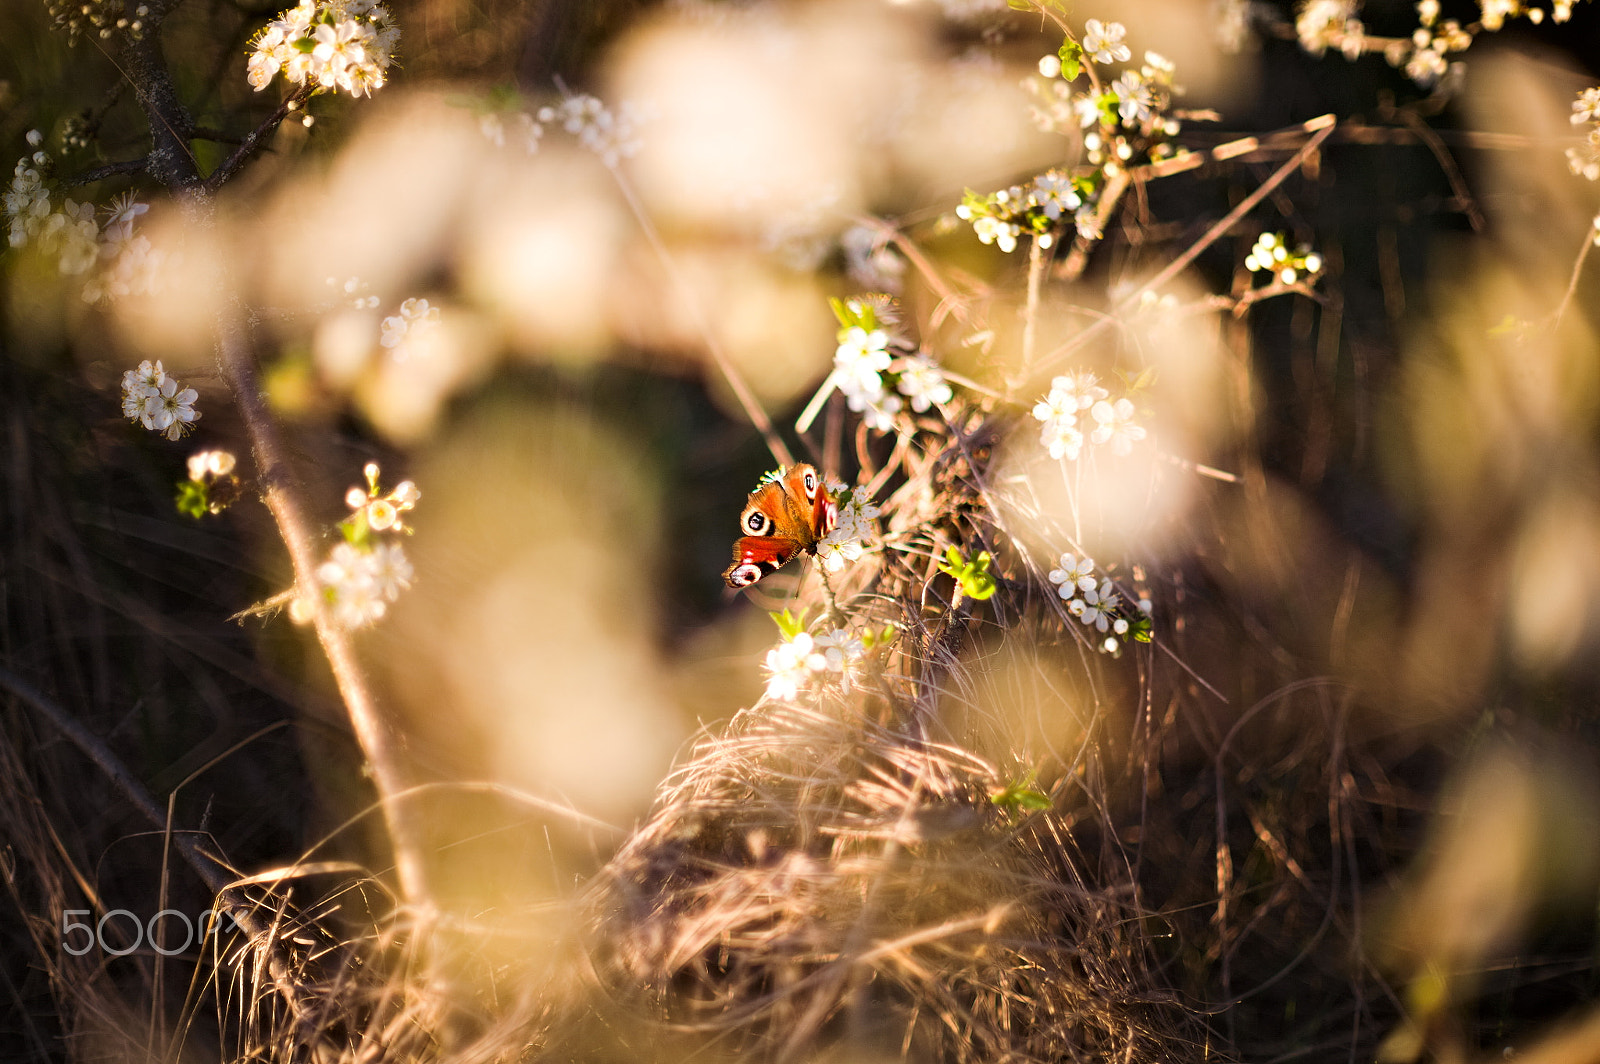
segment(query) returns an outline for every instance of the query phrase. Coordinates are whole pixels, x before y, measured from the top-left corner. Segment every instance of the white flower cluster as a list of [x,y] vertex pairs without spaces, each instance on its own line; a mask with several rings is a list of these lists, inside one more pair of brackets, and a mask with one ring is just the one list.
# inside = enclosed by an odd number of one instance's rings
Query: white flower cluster
[[542,107],[537,113],[538,123],[559,124],[585,147],[599,156],[607,167],[614,168],[625,158],[634,156],[642,145],[638,132],[646,117],[639,108],[626,101],[613,112],[593,95],[581,94],[566,97],[559,105]]
[[39,148],[44,139],[38,130],[30,130],[25,138],[35,151],[17,161],[12,181],[0,201],[7,224],[9,246],[16,248],[33,245],[43,253],[57,258],[62,275],[80,275],[88,271],[99,258],[99,231],[94,204],[65,199],[60,209],[54,208],[41,171],[50,165],[50,156]]
[[1600,180],[1600,86],[1581,90],[1572,106],[1571,121],[1573,125],[1591,124],[1584,143],[1581,147],[1568,148],[1565,153],[1571,172],[1590,181]]
[[369,286],[357,276],[348,277],[342,283],[330,275],[326,280],[327,285],[340,291],[344,297],[350,298],[350,306],[358,310],[375,309],[381,302],[376,295],[370,294]]
[[[864,541],[876,534],[870,523],[880,515],[880,509],[865,497],[857,497],[861,492],[857,488],[847,503],[839,508],[834,528],[818,543],[817,556],[820,564],[829,572],[838,572],[848,563],[859,559],[864,553]],[[825,488],[831,496],[838,497],[847,489],[841,482],[830,479]]]
[[134,220],[148,211],[148,205],[134,201],[131,193],[125,193],[113,201],[102,235],[100,258],[108,264],[101,272],[86,283],[82,295],[85,302],[96,303],[103,299],[160,293],[163,287],[163,269],[171,258],[167,251],[154,248],[148,237],[133,233]]
[[177,380],[166,373],[161,361],[150,362],[146,359],[137,369],[127,371],[122,378],[122,415],[142,424],[145,428],[162,434],[172,441],[180,439],[202,415],[193,406],[199,395],[195,389],[181,386]]
[[376,463],[368,463],[363,469],[369,485],[366,490],[354,485],[346,494],[346,503],[368,529],[378,532],[392,531],[399,532],[409,531],[403,515],[415,508],[421,494],[413,481],[405,479],[389,493],[383,494],[377,486],[379,468]]
[[[108,267],[84,283],[83,298],[92,304],[107,296],[117,297],[156,291],[160,286],[160,268],[167,254],[153,250],[149,238],[134,235],[134,220],[150,209],[127,192],[113,200],[103,231],[96,219],[95,205],[64,199],[59,209],[53,206],[41,171],[52,163],[49,154],[39,149],[17,162],[12,182],[0,199],[0,207],[7,224],[8,244],[14,248],[33,247],[42,254],[56,259],[60,274],[71,276],[87,275],[98,262],[105,261]],[[44,140],[39,130],[30,130],[26,139],[37,150]]]
[[440,308],[429,305],[426,299],[408,298],[401,305],[399,314],[385,317],[380,324],[381,332],[380,345],[393,350],[407,340],[422,336],[438,326],[441,316]]
[[495,111],[481,113],[478,120],[480,133],[496,147],[502,148],[506,145],[508,136],[516,143],[520,144],[529,155],[537,154],[545,128],[528,112],[503,113]]
[[970,193],[956,211],[957,216],[970,222],[981,243],[995,245],[1008,254],[1016,249],[1018,239],[1024,231],[1035,232],[1042,248],[1049,248],[1054,241],[1055,223],[1070,221],[1084,239],[1098,239],[1100,231],[1094,204],[1088,201],[1071,179],[1062,171],[1051,170],[1037,176],[1029,186],[1013,186],[982,197]]
[[1354,59],[1364,51],[1365,27],[1356,15],[1358,7],[1356,0],[1304,0],[1296,17],[1295,28],[1301,46],[1305,51],[1320,57],[1330,47],[1341,50],[1347,59]]
[[142,36],[143,20],[149,13],[148,5],[140,4],[134,9],[133,17],[128,17],[123,0],[47,0],[47,10],[57,28],[67,30],[69,41],[75,43],[80,34],[91,33],[102,40],[109,40],[115,31],[125,32],[129,38],[136,40]]
[[280,72],[293,84],[346,92],[358,98],[383,87],[399,41],[399,31],[387,7],[375,0],[301,0],[297,6],[282,12],[254,38],[247,66],[249,83],[259,92]]
[[1131,56],[1130,48],[1122,42],[1126,32],[1125,26],[1119,22],[1102,23],[1096,19],[1087,19],[1081,43],[1084,55],[1096,62],[1109,65],[1114,62],[1127,62]]
[[236,457],[231,452],[220,450],[202,450],[191,455],[187,461],[187,469],[190,479],[196,481],[226,476],[232,473],[236,465]]
[[[365,626],[383,617],[387,609],[412,582],[415,572],[398,543],[375,542],[374,533],[408,533],[403,515],[415,507],[421,494],[413,482],[406,479],[385,495],[378,486],[379,466],[368,462],[363,471],[368,487],[351,487],[345,500],[354,513],[341,524],[347,532],[346,541],[336,544],[317,572],[318,594],[335,625],[349,629]],[[292,615],[300,623],[310,619],[316,607],[302,599],[295,602]]]
[[[1088,161],[1112,174],[1142,151],[1153,161],[1164,159],[1179,151],[1169,142],[1181,129],[1181,121],[1170,112],[1174,98],[1185,91],[1175,81],[1176,65],[1159,53],[1147,51],[1139,68],[1128,67],[1100,91],[1073,91],[1070,82],[1059,79],[1063,69],[1059,57],[1049,54],[1039,61],[1039,72],[1044,80],[1029,78],[1023,85],[1035,98],[1031,116],[1040,130],[1067,135],[1082,130]],[[1120,44],[1121,27],[1113,23],[1118,32],[1116,49],[1110,48],[1103,35],[1091,41],[1090,34],[1085,36],[1086,55],[1089,42],[1102,45],[1099,55],[1126,60],[1130,51]]]
[[358,628],[380,619],[386,612],[388,604],[396,600],[402,590],[409,587],[415,573],[399,544],[380,543],[365,551],[345,541],[334,546],[328,558],[317,570],[317,580],[333,621],[342,628]]
[[834,360],[834,379],[852,411],[861,413],[866,424],[879,431],[886,431],[892,427],[892,419],[902,406],[899,396],[888,392],[882,374],[889,369],[894,357],[888,350],[889,336],[884,329],[867,330],[859,326],[852,326],[836,348]]
[[[1113,654],[1120,646],[1119,640],[1130,631],[1130,623],[1122,614],[1122,601],[1109,580],[1094,576],[1095,562],[1088,556],[1079,557],[1071,553],[1063,553],[1059,559],[1059,568],[1051,570],[1048,575],[1049,580],[1057,585],[1057,593],[1066,603],[1067,611],[1087,627],[1092,627],[1105,637],[1099,648]],[[1141,598],[1139,608],[1148,613],[1149,601]]]
[[837,683],[843,692],[849,692],[857,681],[858,664],[865,655],[865,641],[841,628],[814,637],[803,632],[779,644],[765,655],[765,668],[768,674],[765,694],[768,699],[793,702],[804,691],[812,690],[821,684]]
[[1291,252],[1280,233],[1263,232],[1243,263],[1251,272],[1269,272],[1285,284],[1293,284],[1302,275],[1313,276],[1321,271],[1323,264],[1321,256],[1303,245]]
[[[868,426],[880,432],[891,430],[894,416],[908,403],[918,414],[952,400],[953,392],[939,366],[927,357],[916,355],[897,357],[890,352],[890,334],[882,328],[868,330],[860,326],[853,326],[845,331],[836,349],[832,381],[845,396],[850,410],[860,413]],[[893,375],[895,391],[889,391],[886,375]]]
[[[1098,384],[1098,379],[1092,372],[1083,372],[1054,378],[1050,392],[1033,407],[1032,415],[1043,423],[1041,441],[1053,459],[1078,460],[1086,443],[1095,446],[1109,444],[1116,455],[1127,455],[1134,443],[1146,437],[1146,429],[1135,422],[1136,410],[1131,400],[1125,397],[1111,401],[1109,392]],[[1080,425],[1080,416],[1087,411],[1087,424]]]

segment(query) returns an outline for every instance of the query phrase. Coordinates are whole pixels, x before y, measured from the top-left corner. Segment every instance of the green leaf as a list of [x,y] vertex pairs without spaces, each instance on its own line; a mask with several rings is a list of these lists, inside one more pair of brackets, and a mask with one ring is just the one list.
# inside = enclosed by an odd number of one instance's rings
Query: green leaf
[[780,612],[772,612],[768,614],[779,627],[785,641],[791,641],[805,630],[805,615],[807,611],[802,609],[797,616],[787,608]]
[[1035,10],[1034,5],[1028,0],[1006,0],[1010,9],[1022,11],[1031,11]]
[[339,523],[338,527],[346,542],[362,550],[368,550],[372,535],[368,522],[365,507],[354,512],[350,517]]
[[1077,41],[1065,40],[1058,52],[1062,68],[1062,77],[1068,81],[1075,80],[1082,72],[1082,60],[1083,51],[1081,45]]
[[1035,774],[1030,772],[1026,777],[1012,782],[1002,789],[990,796],[991,802],[1012,813],[1020,811],[1031,812],[1049,809],[1051,805],[1048,795],[1033,786]]
[[969,562],[957,547],[951,545],[946,552],[947,562],[940,562],[940,570],[956,579],[965,595],[976,600],[986,600],[994,595],[998,586],[994,577],[988,572],[992,559],[988,552],[981,552]]
[[187,480],[178,484],[178,493],[175,500],[176,509],[181,513],[198,520],[209,511],[208,487],[203,481]]

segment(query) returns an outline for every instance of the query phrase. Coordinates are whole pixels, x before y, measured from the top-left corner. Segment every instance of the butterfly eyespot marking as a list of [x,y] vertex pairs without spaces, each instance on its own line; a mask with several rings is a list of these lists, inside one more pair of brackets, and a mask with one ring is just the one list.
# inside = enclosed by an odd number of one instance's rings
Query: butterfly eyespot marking
[[804,475],[803,479],[804,485],[808,500],[814,500],[817,489],[817,476],[814,470],[807,470]]
[[736,587],[743,587],[754,583],[762,577],[763,572],[760,566],[747,562],[733,568],[727,575],[727,580],[730,585]]
[[766,535],[772,526],[771,518],[759,511],[752,511],[745,516],[744,523],[748,531],[754,535]]

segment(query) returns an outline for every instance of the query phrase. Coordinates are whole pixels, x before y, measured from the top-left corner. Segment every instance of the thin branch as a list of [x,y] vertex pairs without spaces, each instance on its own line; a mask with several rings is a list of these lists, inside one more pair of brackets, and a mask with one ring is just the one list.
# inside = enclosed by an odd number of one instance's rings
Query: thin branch
[[[289,552],[297,589],[310,598],[317,586],[316,573],[318,562],[316,539],[296,487],[287,445],[262,393],[258,374],[239,310],[224,311],[218,326],[218,357],[222,376],[229,386],[250,438],[264,499]],[[422,911],[431,913],[422,854],[420,829],[395,796],[405,789],[398,744],[379,711],[373,688],[356,656],[348,633],[320,609],[314,619],[315,632],[331,667],[357,739],[371,769],[394,850],[395,863],[403,896]]]
[[261,148],[287,115],[304,105],[316,89],[308,85],[301,88],[284,100],[274,112],[255,129],[238,142],[238,147],[204,182],[202,190],[206,195],[213,195],[228,180]]
[[103,165],[61,180],[64,188],[72,188],[90,184],[113,177],[128,174],[146,173],[149,169],[150,158],[146,156],[138,159],[121,161]]
[[[1137,305],[1143,295],[1168,283],[1214,242],[1222,237],[1291,174],[1300,167],[1336,127],[1336,120],[1331,113],[1303,123],[1301,128],[1314,133],[1291,158],[1284,163],[1263,183],[1157,274],[1115,305],[1117,310],[1124,310]],[[1096,322],[1045,357],[1046,365],[1066,356],[1106,329],[1114,319],[1109,316]]]
[[1591,224],[1585,231],[1582,245],[1574,264],[1567,288],[1560,303],[1552,316],[1552,328],[1558,325],[1575,295],[1582,269],[1591,250],[1595,244],[1597,234],[1595,225]]

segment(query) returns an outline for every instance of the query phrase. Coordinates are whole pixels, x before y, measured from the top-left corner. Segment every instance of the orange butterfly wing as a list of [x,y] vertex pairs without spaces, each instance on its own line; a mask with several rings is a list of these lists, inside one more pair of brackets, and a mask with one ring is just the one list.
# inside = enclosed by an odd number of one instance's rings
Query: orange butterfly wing
[[802,552],[815,553],[817,544],[832,528],[836,510],[816,468],[802,463],[780,471],[752,492],[740,517],[741,537],[734,544],[733,561],[723,575],[729,587],[740,588],[749,585],[781,567]]

